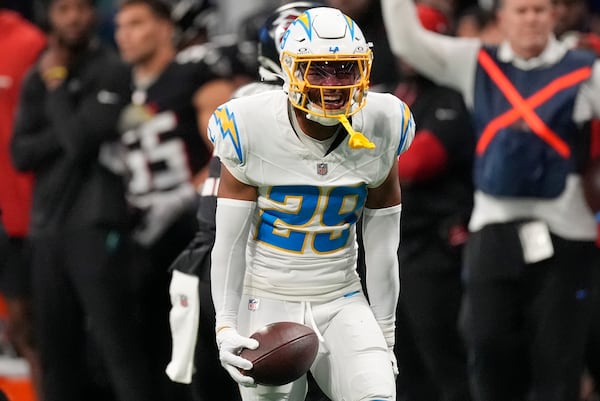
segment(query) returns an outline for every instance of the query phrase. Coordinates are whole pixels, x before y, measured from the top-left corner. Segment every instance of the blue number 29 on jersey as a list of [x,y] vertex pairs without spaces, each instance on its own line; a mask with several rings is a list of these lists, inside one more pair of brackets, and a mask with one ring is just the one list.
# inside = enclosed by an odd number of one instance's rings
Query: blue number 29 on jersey
[[279,186],[271,187],[265,195],[267,206],[261,205],[260,219],[257,225],[256,240],[284,251],[295,253],[304,253],[306,245],[310,246],[316,254],[332,253],[341,249],[346,245],[352,225],[356,223],[360,212],[363,208],[367,192],[365,185],[348,187],[287,186]]

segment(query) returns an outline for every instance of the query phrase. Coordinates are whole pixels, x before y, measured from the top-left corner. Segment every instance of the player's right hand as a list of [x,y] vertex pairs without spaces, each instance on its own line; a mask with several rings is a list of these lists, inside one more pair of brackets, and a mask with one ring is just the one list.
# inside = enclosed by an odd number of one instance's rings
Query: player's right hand
[[233,328],[228,327],[218,330],[216,337],[217,343],[219,350],[219,356],[221,364],[235,381],[241,385],[248,387],[255,387],[256,385],[253,378],[245,375],[241,373],[240,369],[245,370],[250,370],[253,366],[250,361],[239,356],[240,353],[243,348],[254,349],[258,348],[259,343],[254,339],[242,336]]

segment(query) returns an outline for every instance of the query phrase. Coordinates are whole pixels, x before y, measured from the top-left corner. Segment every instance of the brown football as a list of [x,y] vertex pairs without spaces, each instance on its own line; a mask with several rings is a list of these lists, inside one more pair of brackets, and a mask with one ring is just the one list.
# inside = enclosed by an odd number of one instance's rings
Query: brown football
[[243,349],[240,356],[251,361],[253,365],[252,369],[243,373],[254,378],[257,384],[275,386],[286,384],[296,380],[306,373],[310,368],[317,354],[319,343],[316,333],[307,325],[291,322],[276,322],[267,325],[250,336],[258,341],[259,346],[256,350]]

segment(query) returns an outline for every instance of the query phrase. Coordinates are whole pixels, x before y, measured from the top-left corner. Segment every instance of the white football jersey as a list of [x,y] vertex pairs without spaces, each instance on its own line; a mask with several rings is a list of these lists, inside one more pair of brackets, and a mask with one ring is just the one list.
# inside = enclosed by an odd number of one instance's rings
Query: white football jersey
[[258,188],[257,211],[254,217],[248,245],[245,287],[245,293],[282,299],[315,301],[332,299],[361,288],[355,267],[357,255],[355,224],[361,213],[367,196],[367,189],[377,187],[382,184],[400,153],[408,148],[414,136],[415,125],[408,106],[391,94],[370,93],[365,107],[352,117],[352,126],[376,145],[376,149],[351,149],[346,138],[336,147],[328,152],[315,152],[314,148],[307,148],[290,121],[287,96],[284,91],[271,91],[255,95],[234,99],[217,108],[209,122],[208,135],[215,147],[214,153],[239,181]]

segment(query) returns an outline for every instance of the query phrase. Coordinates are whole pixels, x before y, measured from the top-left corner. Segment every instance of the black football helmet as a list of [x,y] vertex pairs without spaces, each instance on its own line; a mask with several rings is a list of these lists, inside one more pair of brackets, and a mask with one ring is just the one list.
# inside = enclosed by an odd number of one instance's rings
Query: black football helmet
[[176,45],[180,48],[191,42],[195,39],[203,35],[208,36],[215,31],[217,7],[211,0],[171,0],[171,16],[176,28]]
[[307,9],[318,7],[322,7],[323,3],[311,1],[298,1],[285,4],[276,9],[272,14],[270,14],[259,29],[258,36],[258,59],[261,77],[265,80],[271,81],[278,79],[282,79],[283,75],[279,60],[280,56],[279,52],[281,39],[284,33],[292,22]]

